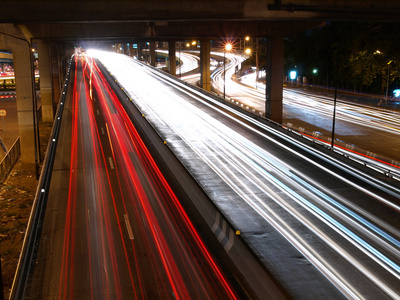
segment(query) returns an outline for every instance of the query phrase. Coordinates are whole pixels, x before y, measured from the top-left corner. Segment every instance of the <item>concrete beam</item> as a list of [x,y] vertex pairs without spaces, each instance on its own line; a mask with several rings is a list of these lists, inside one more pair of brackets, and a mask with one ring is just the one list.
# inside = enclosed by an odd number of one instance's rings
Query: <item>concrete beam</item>
[[53,97],[54,101],[53,101],[55,108],[58,104],[60,99],[59,99],[61,91],[60,70],[59,50],[56,43],[51,43],[50,46],[51,69],[52,79]]
[[142,61],[143,53],[143,46],[142,42],[138,42],[137,45],[137,59],[140,61]]
[[187,20],[235,20],[248,19],[255,20],[259,19],[280,20],[309,19],[342,20],[392,20],[397,21],[400,10],[400,4],[398,0],[386,0],[377,2],[376,0],[293,0],[289,1],[273,0],[243,0],[239,1],[217,0],[209,0],[195,1],[191,0],[171,1],[161,1],[151,0],[147,1],[137,0],[122,0],[118,1],[108,0],[81,0],[77,6],[74,0],[54,1],[45,1],[46,5],[37,5],[38,1],[34,0],[14,0],[8,2],[4,9],[0,10],[0,19],[9,23],[68,22],[89,21],[87,22],[121,20],[135,22],[140,21],[164,24],[169,20],[179,20],[183,18]]
[[18,124],[21,141],[21,161],[29,163],[34,163],[39,160],[36,149],[37,135],[35,127],[36,117],[36,103],[33,98],[35,94],[33,88],[33,69],[30,46],[26,45],[25,47],[19,47],[12,50],[14,61],[14,65],[16,89]]
[[123,46],[123,54],[128,55],[128,46],[126,42],[122,44]]
[[310,21],[310,20],[283,22],[260,20],[250,22],[246,20],[239,20],[235,21],[228,21],[178,22],[166,22],[161,25],[156,22],[148,22],[144,23],[138,22],[128,24],[123,22],[91,23],[26,24],[36,39],[78,40],[82,43],[82,39],[95,42],[102,39],[108,39],[119,38],[115,41],[129,41],[133,39],[145,41],[167,39],[184,40],[189,37],[199,39],[206,38],[211,40],[223,37],[228,33],[233,37],[241,37],[250,33],[252,37],[263,37],[277,34],[287,36],[321,26],[325,23],[321,21]]
[[174,39],[173,41],[169,41],[168,44],[169,58],[168,56],[169,62],[169,71],[171,75],[176,76],[176,43]]
[[284,64],[284,36],[273,36],[267,38],[267,55],[266,78],[266,104],[265,113],[266,117],[282,125],[282,115],[283,107],[282,103],[283,93],[283,86]]
[[210,60],[210,40],[201,40],[200,43],[200,75],[201,73],[200,81],[200,85],[204,90],[211,91],[211,81]]
[[40,80],[41,103],[42,111],[42,122],[53,122],[54,118],[53,94],[52,83],[52,76],[50,59],[50,55],[49,44],[43,41],[38,43],[39,66]]
[[156,66],[156,43],[155,41],[151,41],[150,44],[150,65],[154,67]]
[[37,136],[36,125],[36,105],[34,87],[33,67],[31,47],[30,42],[26,40],[24,35],[19,28],[9,24],[0,24],[0,49],[8,50],[12,51],[14,64],[16,91],[16,101],[17,107],[18,125],[21,147],[21,160],[26,163],[37,163],[39,159],[37,149]]

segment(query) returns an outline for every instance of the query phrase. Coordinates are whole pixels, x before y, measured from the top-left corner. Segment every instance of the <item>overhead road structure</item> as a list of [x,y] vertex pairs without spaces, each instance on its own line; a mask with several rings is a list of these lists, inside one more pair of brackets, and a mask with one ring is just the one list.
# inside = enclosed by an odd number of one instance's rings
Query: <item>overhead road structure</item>
[[[320,1],[300,0],[285,1],[281,0],[264,0],[254,1],[250,0],[238,1],[216,0],[194,1],[187,0],[183,1],[174,1],[170,0],[158,1],[124,0],[116,1],[109,0],[103,1],[84,0],[79,2],[73,1],[48,1],[19,0],[3,3],[7,10],[2,10],[1,19],[5,22],[31,23],[36,22],[78,22],[105,21],[116,20],[120,21],[135,20],[147,22],[156,21],[170,21],[177,20],[187,22],[198,20],[253,20],[260,19],[276,21],[281,20],[285,21],[311,19],[316,20],[347,20],[351,19],[368,20],[398,20],[398,14],[400,10],[400,4],[395,0],[383,0],[378,2],[373,0],[324,0]],[[23,4],[24,10],[20,9]]]
[[[284,1],[280,0],[240,1],[211,0],[199,1],[179,1],[167,0],[151,1],[127,0],[113,1],[109,0],[99,1],[86,0],[80,1],[49,1],[17,0],[0,4],[0,28],[1,38],[0,49],[12,51],[14,55],[19,51],[31,60],[29,54],[34,44],[43,43],[39,50],[39,60],[50,62],[40,74],[47,78],[41,87],[46,100],[42,104],[46,120],[52,120],[58,101],[65,64],[74,45],[87,45],[88,40],[92,45],[105,45],[100,42],[167,41],[172,45],[174,41],[196,39],[202,42],[202,73],[201,84],[207,90],[210,86],[209,74],[207,62],[209,58],[209,40],[217,38],[246,36],[268,38],[270,46],[267,55],[271,62],[268,66],[267,74],[270,88],[266,91],[266,117],[281,124],[282,118],[282,107],[283,45],[284,37],[299,32],[320,26],[327,20],[348,21],[390,21],[397,22],[400,9],[400,4],[397,0],[374,1],[352,0],[328,0],[318,1],[300,0]],[[23,106],[22,101],[34,111],[35,100],[31,85],[32,77],[32,64],[25,63],[16,71],[17,95],[20,114],[32,114]],[[36,156],[33,135],[35,124],[35,116],[29,118],[20,116],[26,121],[20,127],[22,159],[34,162]]]

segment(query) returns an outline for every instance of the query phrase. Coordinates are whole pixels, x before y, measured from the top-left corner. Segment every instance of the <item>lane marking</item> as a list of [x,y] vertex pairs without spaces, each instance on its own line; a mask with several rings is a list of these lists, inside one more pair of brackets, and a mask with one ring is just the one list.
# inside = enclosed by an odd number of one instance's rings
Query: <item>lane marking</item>
[[133,240],[134,238],[131,226],[129,220],[128,215],[126,214],[124,214],[124,217],[125,223],[128,233],[130,239]]
[[108,157],[111,170],[112,169],[114,169],[114,165],[113,161],[111,157]]
[[113,147],[110,136],[109,127],[108,129],[108,125],[109,124],[105,123],[108,137],[112,153],[113,157],[115,157]]
[[100,116],[100,114],[99,110],[96,110],[98,116],[99,114]]
[[103,127],[99,128],[101,129],[101,132],[104,136],[105,132]]

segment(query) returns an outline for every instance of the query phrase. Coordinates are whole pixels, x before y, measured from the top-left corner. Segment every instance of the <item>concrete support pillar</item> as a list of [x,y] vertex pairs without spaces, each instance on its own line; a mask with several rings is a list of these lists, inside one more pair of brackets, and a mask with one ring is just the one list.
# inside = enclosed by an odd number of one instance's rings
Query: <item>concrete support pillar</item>
[[143,53],[143,44],[140,42],[138,42],[137,47],[137,59],[140,61],[142,61],[143,57],[142,59]]
[[282,124],[282,113],[283,107],[282,103],[283,87],[284,63],[284,40],[283,36],[273,36],[267,38],[267,55],[266,78],[266,104],[265,113],[266,117],[278,123]]
[[61,82],[60,84],[59,63],[59,58],[57,44],[51,42],[50,46],[51,66],[52,77],[53,97],[54,101],[53,102],[55,107],[57,107],[59,100],[60,94],[60,90]]
[[150,65],[154,67],[156,66],[156,43],[155,41],[151,41],[150,44]]
[[35,128],[36,120],[36,105],[33,81],[33,68],[30,48],[28,44],[13,49],[13,56],[15,76],[17,106],[18,124],[21,141],[21,160],[26,163],[34,163],[38,161],[36,148],[37,136],[37,132]]
[[45,42],[39,42],[38,45],[39,62],[40,84],[41,99],[42,113],[42,122],[53,122],[54,118],[53,94],[52,85],[52,76],[50,60],[50,55],[49,44]]
[[211,91],[211,82],[210,61],[210,40],[201,40],[200,51],[200,70],[201,76],[200,81],[200,85],[204,90]]
[[134,53],[133,42],[130,42],[129,45],[129,53],[130,57],[134,57]]
[[168,42],[169,58],[169,71],[171,75],[176,76],[176,45],[175,41],[170,41]]
[[28,39],[24,35],[20,29],[12,24],[0,24],[0,32],[9,34],[10,35],[0,34],[0,49],[8,50],[12,51],[13,57],[13,62],[15,74],[17,111],[19,136],[20,136],[21,156],[20,158],[22,162],[34,165],[39,160],[37,148],[37,142],[38,138],[35,124],[37,124],[36,115],[36,103],[34,87],[33,61],[32,57],[31,46]]
[[128,55],[128,46],[126,42],[125,42],[121,45],[123,45],[123,54]]

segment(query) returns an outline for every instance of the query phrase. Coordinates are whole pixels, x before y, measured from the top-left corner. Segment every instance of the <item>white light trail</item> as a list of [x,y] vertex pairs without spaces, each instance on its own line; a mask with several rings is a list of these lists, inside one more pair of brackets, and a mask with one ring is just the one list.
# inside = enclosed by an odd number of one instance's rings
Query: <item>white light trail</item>
[[[400,257],[399,231],[382,220],[375,220],[373,216],[354,204],[349,204],[342,197],[331,192],[325,192],[326,188],[321,184],[312,180],[305,174],[277,158],[186,100],[183,93],[215,110],[215,108],[198,96],[194,96],[195,92],[188,92],[177,84],[172,87],[170,79],[161,75],[154,78],[151,72],[124,56],[107,53],[107,55],[96,54],[118,79],[122,86],[129,92],[145,114],[169,127],[197,153],[240,197],[284,236],[347,296],[355,299],[364,297],[363,292],[352,287],[351,279],[341,275],[339,270],[311,246],[297,233],[292,221],[285,220],[290,216],[307,228],[369,279],[392,297],[399,297],[399,291],[392,288],[380,274],[375,274],[371,269],[358,259],[356,248],[397,279],[400,279],[400,267],[398,262],[389,257],[387,253],[396,258]],[[227,117],[256,133],[261,137],[277,145],[315,167],[351,186],[368,197],[374,198],[400,212],[400,207],[376,193],[347,179],[283,144],[260,130],[270,131],[266,126],[238,113],[243,118],[260,127],[256,129],[226,113],[222,113]],[[320,227],[321,222],[353,246],[346,249]],[[284,218],[271,208],[273,202],[288,212]],[[231,110],[228,106],[223,106],[227,110]],[[325,105],[322,101],[318,105]]]

